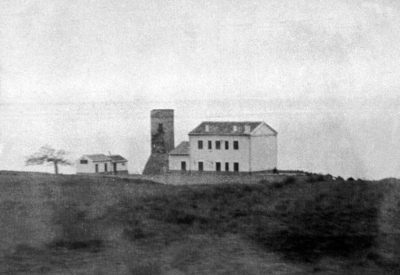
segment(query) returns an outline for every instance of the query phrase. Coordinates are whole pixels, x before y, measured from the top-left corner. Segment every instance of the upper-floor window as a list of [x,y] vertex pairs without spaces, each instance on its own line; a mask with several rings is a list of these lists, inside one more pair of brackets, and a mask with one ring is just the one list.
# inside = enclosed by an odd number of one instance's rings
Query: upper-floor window
[[212,147],[212,142],[210,139],[208,142],[208,149],[210,149],[211,151]]
[[238,150],[239,148],[239,142],[238,141],[234,141],[233,144],[233,146],[234,150]]
[[80,162],[80,164],[88,164],[88,160],[84,159],[81,159]]
[[215,142],[215,146],[217,150],[220,150],[221,148],[221,140],[220,142],[219,140]]
[[229,141],[225,141],[225,149],[228,150],[229,150]]
[[203,149],[203,142],[204,141],[200,140],[198,142],[198,149]]

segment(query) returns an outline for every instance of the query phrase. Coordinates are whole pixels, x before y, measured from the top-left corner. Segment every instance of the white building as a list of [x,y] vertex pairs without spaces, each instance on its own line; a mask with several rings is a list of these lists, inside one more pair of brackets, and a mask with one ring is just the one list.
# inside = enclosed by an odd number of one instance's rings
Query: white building
[[216,171],[251,172],[271,170],[277,167],[277,132],[271,127],[264,122],[257,122],[251,121],[249,122],[203,122],[189,133],[189,142],[183,142],[169,153],[169,170]]
[[128,174],[127,163],[128,161],[120,155],[109,155],[109,156],[102,154],[95,154],[91,155],[84,155],[76,161],[76,174],[91,174],[95,173],[112,174]]

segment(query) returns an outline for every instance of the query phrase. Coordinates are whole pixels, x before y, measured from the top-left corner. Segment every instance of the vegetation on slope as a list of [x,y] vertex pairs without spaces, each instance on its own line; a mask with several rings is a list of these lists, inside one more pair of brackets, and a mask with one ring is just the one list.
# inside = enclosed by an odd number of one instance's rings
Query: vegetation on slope
[[292,184],[283,188],[279,185],[227,185],[184,188],[170,196],[155,196],[134,200],[126,199],[120,202],[118,208],[112,207],[106,216],[113,217],[113,222],[118,222],[124,225],[126,237],[132,241],[161,235],[166,240],[177,233],[184,234],[188,232],[195,233],[224,234],[228,233],[239,234],[267,249],[277,251],[289,259],[303,261],[312,261],[327,255],[348,257],[363,252],[366,256],[374,246],[378,233],[378,226],[377,222],[380,194],[366,183],[361,181],[350,184],[346,182],[321,182]]
[[[301,179],[290,177],[278,183],[264,182],[252,185],[236,184],[181,186],[167,186],[137,179],[129,180],[106,178],[67,176],[38,176],[4,175],[0,173],[2,220],[13,224],[15,231],[20,227],[27,238],[21,238],[21,234],[13,235],[14,248],[6,259],[13,266],[22,261],[21,256],[32,250],[31,259],[56,258],[52,263],[61,262],[66,263],[55,256],[66,257],[66,251],[73,251],[73,256],[83,252],[85,258],[89,255],[106,255],[95,264],[107,269],[112,265],[103,263],[113,258],[124,261],[131,272],[145,269],[144,274],[161,274],[166,266],[190,274],[202,267],[193,263],[206,259],[219,267],[208,269],[201,274],[214,273],[229,266],[228,273],[232,273],[236,269],[239,274],[255,274],[248,270],[249,260],[245,268],[237,264],[241,257],[259,258],[261,263],[267,260],[260,251],[276,253],[286,260],[285,265],[292,263],[317,267],[314,271],[326,272],[319,264],[327,258],[338,259],[345,265],[338,272],[357,266],[366,270],[398,270],[397,262],[399,253],[395,248],[399,242],[386,234],[400,227],[395,218],[398,201],[392,193],[397,188],[396,183],[384,184],[374,182],[334,180],[330,177],[312,175]],[[43,224],[34,232],[27,231],[25,222],[34,217],[34,225]],[[1,232],[12,234],[5,223],[0,228]],[[223,267],[219,266],[228,258],[236,259]],[[390,256],[386,249],[390,242],[394,243]],[[258,264],[256,270],[272,271],[270,266],[261,269]],[[238,250],[246,250],[245,256],[238,256]],[[20,215],[18,220],[13,220],[12,215]],[[79,261],[71,260],[71,265],[76,265]],[[258,253],[249,252],[250,247]],[[16,271],[10,267],[6,272]],[[213,245],[224,245],[218,249]],[[38,234],[44,231],[45,237]],[[217,253],[213,257],[208,253]],[[53,267],[47,267],[50,273]],[[23,207],[25,212],[19,212]]]

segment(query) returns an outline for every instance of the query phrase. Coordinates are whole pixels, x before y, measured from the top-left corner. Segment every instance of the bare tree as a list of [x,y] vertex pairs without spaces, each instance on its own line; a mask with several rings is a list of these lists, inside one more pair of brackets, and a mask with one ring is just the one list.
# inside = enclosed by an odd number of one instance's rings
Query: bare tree
[[54,167],[55,174],[58,174],[58,165],[71,165],[72,163],[66,159],[67,152],[63,150],[56,150],[49,146],[50,145],[45,145],[40,148],[39,151],[30,156],[26,159],[25,165],[41,165],[45,163],[53,163]]

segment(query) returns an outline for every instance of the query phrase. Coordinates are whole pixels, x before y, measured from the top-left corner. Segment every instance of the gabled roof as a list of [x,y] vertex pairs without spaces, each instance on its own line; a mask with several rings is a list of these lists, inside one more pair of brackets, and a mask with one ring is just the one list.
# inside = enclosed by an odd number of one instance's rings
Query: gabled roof
[[189,142],[187,141],[183,141],[176,147],[171,151],[170,151],[169,155],[189,155]]
[[94,162],[104,162],[108,161],[115,162],[127,162],[127,160],[121,156],[119,155],[114,155],[96,154],[92,154],[90,155],[85,155],[82,157],[86,157],[88,158]]
[[111,155],[109,156],[112,162],[127,162],[127,159],[126,159],[120,155]]
[[[259,126],[265,122],[259,121],[238,121],[234,122],[216,121],[204,121],[198,126],[189,133],[189,135],[227,135],[231,136],[250,135],[252,131],[256,129]],[[267,125],[275,134],[276,131]]]
[[101,162],[108,161],[110,160],[109,156],[107,156],[104,154],[93,154],[89,155],[85,155],[82,157],[86,157],[90,159],[95,162]]

